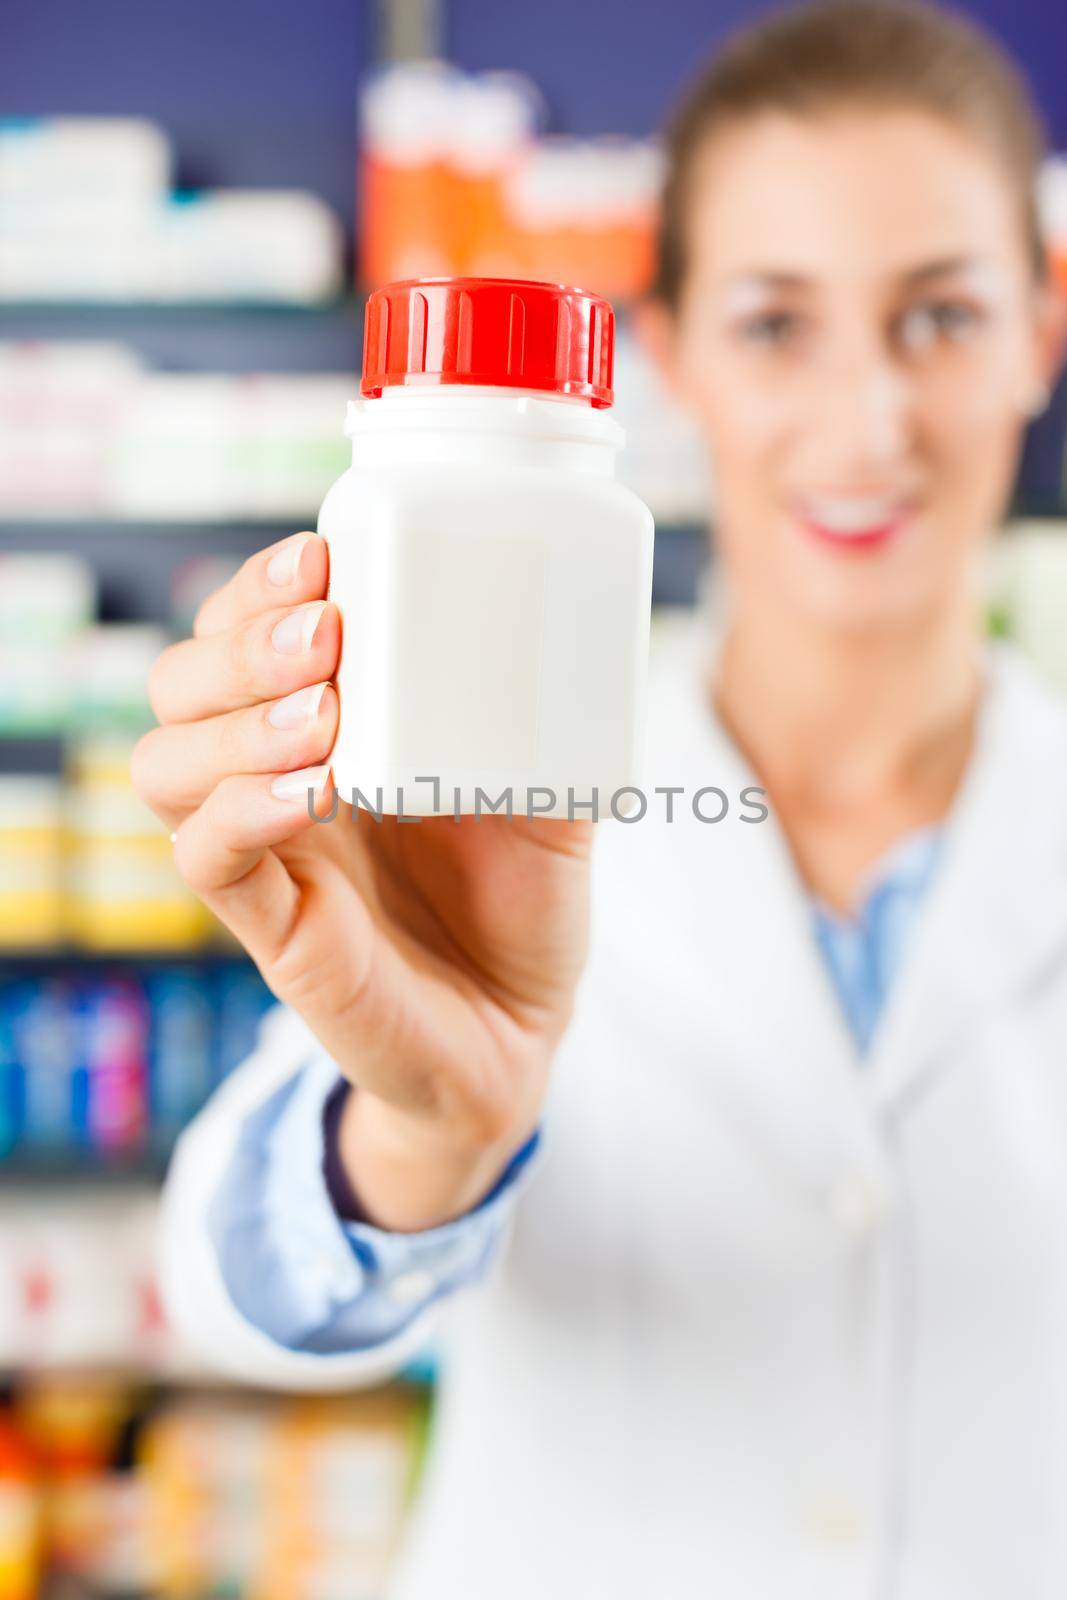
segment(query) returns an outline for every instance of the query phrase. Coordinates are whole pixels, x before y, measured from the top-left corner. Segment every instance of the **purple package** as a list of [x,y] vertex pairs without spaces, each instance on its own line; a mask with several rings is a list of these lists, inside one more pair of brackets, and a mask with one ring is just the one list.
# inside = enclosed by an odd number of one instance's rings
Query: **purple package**
[[102,1152],[130,1151],[140,1148],[146,1140],[148,1116],[148,1006],[142,990],[134,982],[118,979],[102,982],[88,994],[85,1006],[87,1085],[86,1131],[91,1147]]

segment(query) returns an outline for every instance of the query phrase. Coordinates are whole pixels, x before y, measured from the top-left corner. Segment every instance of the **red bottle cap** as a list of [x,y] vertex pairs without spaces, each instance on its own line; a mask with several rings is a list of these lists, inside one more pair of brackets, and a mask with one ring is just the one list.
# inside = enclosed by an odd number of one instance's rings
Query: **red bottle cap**
[[362,395],[377,398],[387,386],[477,385],[525,389],[583,399],[599,409],[613,404],[614,313],[609,301],[576,288],[522,280],[475,278],[409,280],[387,285],[369,295],[365,312]]

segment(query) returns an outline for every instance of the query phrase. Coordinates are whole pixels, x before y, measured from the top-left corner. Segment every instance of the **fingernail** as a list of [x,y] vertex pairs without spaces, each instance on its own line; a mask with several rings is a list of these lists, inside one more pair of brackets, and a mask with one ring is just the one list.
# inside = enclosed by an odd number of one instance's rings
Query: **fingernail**
[[287,802],[305,800],[309,789],[318,792],[323,786],[330,769],[328,765],[319,765],[282,774],[273,780],[270,786],[271,792],[275,797]]
[[298,690],[274,702],[268,712],[268,721],[276,729],[289,731],[304,726],[314,721],[318,714],[326,683],[322,682]]
[[292,582],[296,577],[302,554],[312,535],[306,534],[300,538],[292,540],[275,553],[267,564],[266,573],[269,582],[278,586],[284,586]]
[[306,653],[310,649],[317,626],[326,607],[326,601],[317,601],[300,606],[282,618],[274,627],[271,637],[274,648],[284,654]]

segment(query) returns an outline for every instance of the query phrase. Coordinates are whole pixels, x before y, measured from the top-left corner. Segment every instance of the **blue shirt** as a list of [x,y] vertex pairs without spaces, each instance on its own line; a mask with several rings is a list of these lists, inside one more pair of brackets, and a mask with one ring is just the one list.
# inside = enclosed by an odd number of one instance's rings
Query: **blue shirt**
[[[471,1212],[444,1226],[414,1234],[389,1233],[362,1222],[346,1221],[335,1208],[325,1170],[324,1113],[340,1080],[333,1061],[319,1053],[245,1121],[232,1162],[212,1204],[209,1223],[222,1274],[235,1305],[249,1321],[285,1347],[323,1353],[372,1347],[395,1335],[434,1302],[477,1279],[488,1265],[539,1142],[538,1133],[517,1153],[490,1194]],[[939,830],[927,827],[903,838],[872,870],[856,918],[845,917],[812,900],[813,929],[861,1055],[868,1048],[940,852]],[[323,1273],[322,1262],[338,1259],[337,1273]]]
[[857,916],[853,919],[834,912],[817,900],[813,901],[815,935],[835,985],[844,1013],[861,1052],[867,1051],[901,959],[914,918],[936,865],[942,843],[939,829],[930,826],[905,836],[869,872]]

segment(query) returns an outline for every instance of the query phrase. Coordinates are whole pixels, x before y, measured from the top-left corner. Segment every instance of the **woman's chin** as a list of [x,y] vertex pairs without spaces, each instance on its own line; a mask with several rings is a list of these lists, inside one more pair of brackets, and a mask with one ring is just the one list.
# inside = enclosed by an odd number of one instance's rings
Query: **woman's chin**
[[933,592],[928,582],[901,573],[876,575],[872,573],[842,575],[830,582],[825,575],[794,586],[785,599],[794,616],[806,615],[814,627],[852,642],[866,638],[873,641],[912,631],[936,618],[950,602],[950,596]]
[[795,523],[789,528],[782,554],[788,552],[782,588],[783,601],[793,612],[806,614],[814,623],[837,634],[875,637],[910,629],[936,614],[950,599],[945,583],[938,583],[930,565],[930,543],[922,539],[917,518],[910,517],[879,535],[856,542],[845,537],[821,536]]

